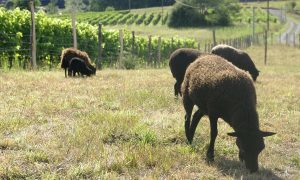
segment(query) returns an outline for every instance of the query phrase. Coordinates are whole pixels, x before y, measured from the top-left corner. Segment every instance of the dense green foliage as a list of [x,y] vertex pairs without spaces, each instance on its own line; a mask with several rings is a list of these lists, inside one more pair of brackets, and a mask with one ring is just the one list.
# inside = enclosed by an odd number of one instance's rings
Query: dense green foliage
[[[27,0],[8,0],[6,3],[5,7],[9,9],[19,7],[21,9],[30,9],[29,5],[29,1]],[[40,5],[41,4],[39,0],[34,0],[34,4],[36,7]]]
[[196,9],[180,5],[175,5],[175,6],[170,16],[170,19],[168,25],[171,27],[195,27],[199,26],[205,22],[205,19]]
[[210,25],[218,25],[227,26],[232,24],[231,16],[239,12],[239,8],[236,0],[229,0],[223,1],[219,0],[209,1],[189,0],[185,0],[181,3],[176,3],[172,11],[168,25],[172,27],[196,27]]
[[[0,47],[3,47],[0,52],[4,58],[1,61],[7,62],[6,59],[19,60],[20,65],[24,61],[28,61],[29,57],[30,43],[30,13],[26,10],[16,9],[12,11],[8,11],[4,9],[0,9],[0,19],[1,23],[0,30]],[[71,21],[48,17],[42,12],[36,13],[37,52],[38,58],[37,60],[39,65],[44,65],[50,63],[53,59],[57,65],[59,59],[59,55],[62,49],[67,47],[71,47],[73,42],[72,38]],[[149,41],[147,37],[135,37],[135,45],[133,50],[132,45],[132,38],[131,33],[124,31],[124,52],[131,52],[138,57],[144,59],[148,59],[149,64],[157,60],[158,48],[158,37],[152,37],[151,41],[151,45],[149,48]],[[77,23],[77,30],[78,48],[87,52],[94,61],[98,56],[98,31],[97,27],[86,23]],[[103,43],[102,41],[104,63],[110,63],[118,59],[120,48],[119,35],[119,31],[106,31],[105,29],[102,31],[103,35]],[[161,54],[163,59],[167,58],[172,50],[179,46],[196,47],[196,42],[193,40],[185,40],[174,38],[172,40],[163,38],[161,42]],[[114,19],[110,19],[111,23],[117,23],[119,19],[115,17]]]

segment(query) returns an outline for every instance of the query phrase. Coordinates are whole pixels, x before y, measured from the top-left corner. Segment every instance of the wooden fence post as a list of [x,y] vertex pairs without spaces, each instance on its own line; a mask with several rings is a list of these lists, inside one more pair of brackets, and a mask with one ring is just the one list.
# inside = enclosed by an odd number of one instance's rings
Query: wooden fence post
[[161,59],[161,37],[158,37],[158,64],[157,62],[158,67],[160,67]]
[[135,48],[135,31],[132,31],[132,56],[134,56]]
[[200,52],[200,42],[198,42],[198,47],[197,47]]
[[279,44],[281,44],[281,32],[279,35]]
[[151,38],[152,40],[151,35],[149,35],[148,48],[148,66],[150,64],[151,66],[151,55],[152,57],[151,52]]
[[293,37],[293,46],[296,47],[296,34],[294,32]]
[[102,67],[101,61],[102,53],[102,25],[100,22],[98,25],[98,57],[96,65],[98,69],[101,69]]
[[50,65],[49,70],[53,69],[52,68],[53,62],[53,52],[51,52],[50,55]]
[[213,30],[213,46],[216,46],[216,37],[215,30]]
[[[21,61],[22,63],[22,56],[20,54],[18,57],[18,64],[20,69],[22,65]],[[0,62],[0,66],[1,68],[1,64]],[[1,61],[1,60],[0,59],[0,61]]]
[[174,50],[174,40],[172,36],[171,41],[171,52],[175,51]]
[[31,19],[31,26],[32,24],[31,31],[31,66],[34,70],[35,69],[37,68],[36,57],[36,39],[35,22],[35,18],[34,5],[34,1],[32,0],[30,0]]
[[123,50],[124,46],[123,41],[124,43],[123,38],[123,31],[121,30],[119,30],[119,37],[120,47],[119,62],[119,66],[120,68],[122,64],[123,66],[122,62],[123,63],[122,61],[123,57]]
[[299,35],[299,49],[300,47],[300,33]]
[[286,45],[288,45],[288,33],[286,33]]
[[8,61],[9,67],[7,68],[11,69],[13,65],[11,64],[13,64],[13,60],[14,56],[13,57],[14,52],[10,52],[9,54]]
[[268,38],[267,34],[267,30],[265,30],[265,34],[264,38],[265,44],[265,52],[264,61],[264,65],[267,65],[267,36]]
[[72,15],[71,19],[72,17],[72,27],[73,41],[73,46],[76,50],[77,48],[77,36],[76,27],[75,12],[73,11],[75,11],[73,8],[72,12],[71,16]]

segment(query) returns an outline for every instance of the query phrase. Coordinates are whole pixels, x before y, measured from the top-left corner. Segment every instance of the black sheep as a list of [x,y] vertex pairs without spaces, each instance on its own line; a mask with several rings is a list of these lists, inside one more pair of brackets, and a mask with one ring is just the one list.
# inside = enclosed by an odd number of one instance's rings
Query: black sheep
[[[218,133],[217,126],[217,122],[218,118],[222,118],[236,131],[228,134],[231,136],[237,137],[236,143],[239,149],[239,157],[241,161],[245,161],[246,167],[252,172],[256,172],[258,169],[258,155],[265,148],[263,137],[275,134],[270,132],[264,132],[259,129],[259,121],[256,109],[256,94],[254,85],[252,80],[248,74],[236,67],[219,56],[213,55],[208,55],[203,57],[199,57],[195,62],[191,63],[186,72],[182,86],[183,104],[186,112],[185,121],[185,130],[187,139],[191,143],[193,139],[196,128],[200,120],[204,115],[208,115],[211,129],[210,131],[211,135],[210,144],[207,153],[207,159],[213,161],[214,157],[214,146],[216,137]],[[199,109],[194,113],[191,124],[190,122],[192,111],[195,104]]]
[[222,44],[216,46],[212,49],[211,53],[220,56],[229,61],[236,66],[241,69],[249,72],[252,77],[252,78],[255,82],[258,76],[259,76],[259,72],[255,66],[255,65],[249,55],[245,52],[241,50],[234,48],[234,47]]
[[187,48],[182,48],[175,50],[170,56],[169,65],[171,72],[173,76],[176,80],[174,87],[174,93],[177,98],[179,92],[180,96],[181,94],[181,85],[184,78],[185,72],[190,63],[191,63],[201,55],[201,52],[195,49]]
[[79,58],[75,57],[73,58],[72,58],[70,62],[69,69],[73,77],[74,76],[75,76],[77,72],[79,76],[80,73],[82,77],[84,75],[85,75],[89,76],[96,73],[96,69],[95,68],[93,69],[89,69],[91,68],[87,65],[86,65],[85,61]]

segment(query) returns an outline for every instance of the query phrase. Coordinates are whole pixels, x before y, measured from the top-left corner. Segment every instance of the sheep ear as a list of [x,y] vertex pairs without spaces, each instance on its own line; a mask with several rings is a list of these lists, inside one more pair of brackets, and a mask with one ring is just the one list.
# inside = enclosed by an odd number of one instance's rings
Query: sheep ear
[[268,132],[260,131],[262,137],[265,137],[274,135],[277,133],[272,132]]
[[240,135],[236,132],[230,132],[232,133],[227,133],[228,135],[234,137],[238,137]]

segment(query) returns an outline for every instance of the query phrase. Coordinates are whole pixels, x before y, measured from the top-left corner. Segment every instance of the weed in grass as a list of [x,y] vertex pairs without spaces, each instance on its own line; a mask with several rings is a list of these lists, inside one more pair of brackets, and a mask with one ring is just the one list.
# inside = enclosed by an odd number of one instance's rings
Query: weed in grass
[[17,167],[8,167],[2,168],[1,166],[0,173],[0,178],[3,179],[24,179],[28,177],[28,175],[27,174],[22,172],[20,168],[16,166]]
[[291,159],[293,160],[291,160],[294,165],[300,170],[300,155],[298,156],[297,156],[293,158]]
[[27,160],[33,163],[36,162],[49,163],[49,158],[47,154],[45,152],[41,151],[30,151],[26,153],[26,156]]
[[0,144],[0,149],[3,150],[16,150],[21,148],[17,142],[13,139],[2,139],[1,137]]
[[154,132],[150,131],[147,131],[145,132],[141,135],[140,140],[142,144],[146,144],[155,145],[157,140],[156,134]]

